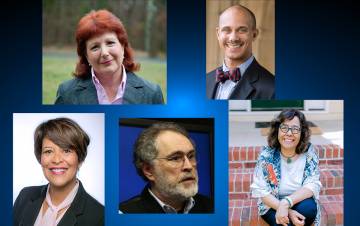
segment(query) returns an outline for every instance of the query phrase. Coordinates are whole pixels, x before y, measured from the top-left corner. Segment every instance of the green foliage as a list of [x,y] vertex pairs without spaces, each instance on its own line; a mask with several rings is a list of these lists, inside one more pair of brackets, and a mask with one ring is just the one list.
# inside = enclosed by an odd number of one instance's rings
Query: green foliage
[[68,80],[72,78],[72,72],[74,71],[77,58],[73,57],[65,57],[61,56],[49,55],[44,54],[42,64],[42,81],[43,95],[42,99],[44,104],[53,104],[55,100],[56,96],[56,92],[59,85],[62,81]]
[[152,56],[161,56],[166,54],[166,23],[167,19],[166,0],[150,0],[146,1],[142,0],[84,0],[80,1],[68,0],[43,0],[42,23],[43,30],[42,35],[43,46],[57,46],[60,48],[75,45],[75,32],[80,19],[92,10],[107,9],[120,19],[126,28],[128,36],[131,41],[131,46],[135,49],[148,52]]
[[167,82],[166,77],[167,79],[166,70],[166,63],[164,62],[155,61],[151,60],[144,60],[142,61],[140,60],[141,67],[139,72],[136,72],[136,74],[145,79],[152,82],[160,85],[164,98],[165,103],[167,99]]
[[[74,70],[77,59],[76,57],[64,54],[49,54],[43,53],[43,66],[42,70],[43,74],[42,76],[43,80],[43,96],[42,98],[43,104],[53,104],[55,100],[56,96],[56,92],[59,84],[66,80],[72,79],[72,73]],[[166,63],[164,62],[144,59],[139,61],[141,65],[141,69],[138,73],[137,71],[136,74],[147,80],[159,84],[161,88],[166,102],[167,91],[166,80]]]

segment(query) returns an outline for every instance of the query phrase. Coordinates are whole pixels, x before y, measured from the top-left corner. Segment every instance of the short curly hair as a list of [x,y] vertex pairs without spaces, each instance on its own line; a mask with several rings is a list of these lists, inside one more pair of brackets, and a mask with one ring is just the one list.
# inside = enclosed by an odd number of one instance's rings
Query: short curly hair
[[186,130],[181,126],[173,122],[160,122],[154,124],[148,128],[142,131],[142,132],[136,140],[134,145],[133,154],[133,162],[136,168],[138,175],[142,177],[146,181],[148,181],[147,177],[144,174],[142,170],[144,163],[152,164],[152,161],[157,157],[158,153],[156,146],[156,140],[160,133],[164,131],[172,131],[180,134],[186,137],[191,143],[195,150],[195,142],[191,138]]
[[267,139],[269,147],[277,149],[279,149],[281,146],[278,139],[278,133],[280,124],[287,120],[291,120],[295,117],[298,117],[300,122],[300,127],[301,131],[299,144],[297,145],[296,149],[296,153],[299,154],[307,152],[309,144],[311,133],[309,126],[304,114],[298,110],[294,109],[288,109],[281,111],[279,115],[274,119],[271,121],[270,126],[270,131]]
[[90,142],[90,139],[86,132],[74,121],[68,118],[56,118],[41,123],[36,129],[34,133],[34,149],[35,155],[39,163],[41,162],[42,146],[43,140],[46,138],[50,140],[58,146],[63,149],[71,149],[75,151],[77,155],[79,163],[81,163],[85,160],[87,153],[87,148]]

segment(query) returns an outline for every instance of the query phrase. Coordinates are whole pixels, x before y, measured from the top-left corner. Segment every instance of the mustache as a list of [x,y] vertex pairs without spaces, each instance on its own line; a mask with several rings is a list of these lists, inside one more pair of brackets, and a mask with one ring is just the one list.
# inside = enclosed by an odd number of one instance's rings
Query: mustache
[[180,180],[180,182],[187,180],[193,180],[197,181],[198,179],[196,175],[191,174],[187,174],[183,176],[182,176]]

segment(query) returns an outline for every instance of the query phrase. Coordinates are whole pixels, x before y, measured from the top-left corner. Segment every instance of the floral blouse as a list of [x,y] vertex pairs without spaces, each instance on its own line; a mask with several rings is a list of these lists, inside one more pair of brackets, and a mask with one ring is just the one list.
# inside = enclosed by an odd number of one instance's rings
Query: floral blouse
[[[260,215],[264,215],[270,208],[261,201],[261,198],[271,194],[280,200],[279,193],[279,188],[281,176],[281,156],[279,150],[268,147],[264,147],[258,158],[253,177],[253,182],[250,187],[251,189],[252,197],[258,198],[258,211]],[[303,173],[302,186],[309,188],[313,192],[314,196],[317,206],[317,215],[315,221],[315,226],[320,225],[321,214],[319,202],[318,203],[321,186],[320,177],[320,173],[318,165],[319,163],[319,159],[312,145],[309,144],[308,151],[304,153],[306,157],[304,172],[298,172]]]

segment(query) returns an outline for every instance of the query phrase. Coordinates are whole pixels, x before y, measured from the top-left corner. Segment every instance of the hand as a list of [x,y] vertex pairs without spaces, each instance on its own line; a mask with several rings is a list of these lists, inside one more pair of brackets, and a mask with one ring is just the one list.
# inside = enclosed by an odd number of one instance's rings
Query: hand
[[292,223],[296,226],[303,226],[305,223],[305,217],[296,211],[291,209],[289,211],[289,216],[291,220]]
[[290,223],[288,215],[289,215],[289,205],[287,201],[285,200],[281,200],[277,209],[275,217],[276,218],[276,222],[277,224],[281,224],[285,226]]

